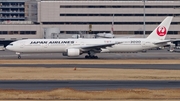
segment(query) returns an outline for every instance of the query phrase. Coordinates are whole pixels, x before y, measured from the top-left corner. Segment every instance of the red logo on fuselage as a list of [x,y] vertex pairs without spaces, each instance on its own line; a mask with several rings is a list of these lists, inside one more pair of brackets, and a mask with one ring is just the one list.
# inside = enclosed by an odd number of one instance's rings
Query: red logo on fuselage
[[166,35],[167,30],[166,29],[163,25],[162,28],[160,25],[157,29],[157,33],[159,36],[163,36]]

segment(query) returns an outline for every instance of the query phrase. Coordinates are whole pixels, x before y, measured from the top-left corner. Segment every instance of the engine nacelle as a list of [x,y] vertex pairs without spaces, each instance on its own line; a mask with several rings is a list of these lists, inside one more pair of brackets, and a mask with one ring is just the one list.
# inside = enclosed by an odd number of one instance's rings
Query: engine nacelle
[[78,49],[67,49],[67,53],[65,54],[64,52],[63,55],[66,56],[73,57],[81,55],[80,54],[80,50]]

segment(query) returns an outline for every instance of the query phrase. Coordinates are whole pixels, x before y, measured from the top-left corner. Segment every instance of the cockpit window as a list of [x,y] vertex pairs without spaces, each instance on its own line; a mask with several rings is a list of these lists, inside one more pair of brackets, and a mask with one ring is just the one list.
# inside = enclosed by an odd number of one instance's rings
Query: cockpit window
[[13,46],[13,44],[8,44],[11,46]]

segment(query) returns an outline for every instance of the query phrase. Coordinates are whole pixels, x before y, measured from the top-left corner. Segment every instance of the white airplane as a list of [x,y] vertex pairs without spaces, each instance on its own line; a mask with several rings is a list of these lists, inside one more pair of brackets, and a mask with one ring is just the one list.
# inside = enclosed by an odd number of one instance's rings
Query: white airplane
[[65,56],[73,57],[81,55],[85,53],[89,54],[84,57],[87,58],[99,58],[94,54],[99,53],[108,53],[127,52],[138,52],[140,51],[149,49],[163,46],[167,44],[171,40],[165,40],[170,24],[173,18],[173,17],[170,16],[165,18],[157,28],[146,38],[115,38],[109,39],[105,38],[99,39],[87,39],[83,38],[75,39],[29,39],[19,40],[11,43],[5,48],[11,51],[15,51],[18,56],[19,60],[21,57],[20,53],[62,53],[64,57]]
[[114,38],[116,36],[113,34],[114,30],[114,13],[113,15],[113,19],[111,28],[111,32],[109,33],[103,32],[105,33],[99,33],[95,34],[95,38]]
[[110,33],[104,33],[106,32],[102,33],[99,33],[95,34],[95,37],[98,38],[114,38],[115,37],[114,34]]

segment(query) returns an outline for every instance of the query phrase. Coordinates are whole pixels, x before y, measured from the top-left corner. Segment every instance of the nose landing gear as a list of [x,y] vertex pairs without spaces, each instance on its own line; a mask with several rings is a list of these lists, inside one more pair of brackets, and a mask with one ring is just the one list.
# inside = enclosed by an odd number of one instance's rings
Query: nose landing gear
[[19,52],[16,52],[17,56],[18,54],[18,59],[21,59],[21,56]]
[[18,59],[21,59],[21,55],[18,55]]

